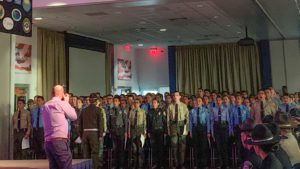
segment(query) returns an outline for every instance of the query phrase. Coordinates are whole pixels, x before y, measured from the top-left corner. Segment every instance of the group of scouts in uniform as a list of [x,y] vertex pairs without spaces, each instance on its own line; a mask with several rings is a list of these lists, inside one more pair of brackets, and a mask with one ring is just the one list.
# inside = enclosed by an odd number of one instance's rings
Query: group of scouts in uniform
[[[290,95],[283,95],[280,99],[271,87],[267,89],[259,91],[256,97],[249,97],[246,92],[239,92],[234,95],[229,95],[226,91],[221,94],[213,91],[198,89],[196,96],[188,97],[182,93],[177,91],[171,94],[165,93],[164,97],[160,94],[148,94],[144,97],[132,94],[116,96],[108,95],[102,98],[99,93],[93,93],[88,97],[80,99],[74,96],[70,101],[78,113],[79,119],[72,124],[71,145],[78,150],[77,157],[91,158],[93,162],[93,169],[106,168],[205,168],[222,168],[239,167],[244,159],[245,150],[241,136],[245,131],[243,127],[249,119],[253,120],[253,124],[260,124],[267,120],[272,120],[278,110],[288,113],[298,106],[296,100],[291,101]],[[77,144],[73,142],[80,137],[82,144]],[[83,152],[83,156],[79,155]]]
[[[12,117],[13,135],[14,136],[13,143],[14,146],[13,151],[13,159],[17,160],[28,159],[45,159],[46,155],[44,149],[44,134],[42,116],[41,114],[43,109],[44,99],[42,96],[35,96],[34,100],[30,100],[26,109],[26,103],[24,99],[18,99],[16,105],[16,110]],[[30,146],[22,147],[22,143],[24,140],[28,140]]]

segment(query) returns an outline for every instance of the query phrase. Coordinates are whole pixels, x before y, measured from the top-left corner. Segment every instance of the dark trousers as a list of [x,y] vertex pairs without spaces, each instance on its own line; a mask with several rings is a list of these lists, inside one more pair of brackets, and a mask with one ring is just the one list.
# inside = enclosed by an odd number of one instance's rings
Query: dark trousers
[[13,159],[15,160],[19,160],[26,159],[26,151],[28,150],[22,150],[22,141],[24,136],[27,131],[28,130],[22,130],[22,129],[18,131],[15,128],[14,133],[14,142],[13,155]]
[[49,168],[52,169],[72,169],[72,155],[69,146],[68,140],[66,139],[59,139],[61,140],[57,140],[47,141],[45,143],[45,149],[49,162]]
[[99,151],[100,146],[99,148],[100,143],[99,139],[99,135],[97,131],[85,131],[83,134],[82,142],[83,146],[83,155],[85,159],[92,159],[93,169],[98,169],[100,164]]
[[142,144],[140,140],[140,136],[141,135],[132,137],[130,142],[131,142],[130,152],[132,152],[132,154],[134,162],[133,164],[130,164],[131,168],[142,168],[144,160],[144,156]]
[[115,160],[114,164],[117,169],[119,168],[123,168],[124,166],[124,159],[125,155],[124,144],[125,139],[124,134],[114,134],[113,132],[112,136],[113,144],[113,149]]
[[[236,154],[232,154],[233,157],[233,155],[236,156],[237,159],[245,158],[240,156],[244,154],[244,149],[242,145],[241,138],[241,131],[239,127],[240,126],[236,126],[235,128],[234,126],[234,137],[232,143],[230,147],[235,148],[236,150]],[[236,145],[233,145],[234,144]]]
[[151,132],[150,142],[151,142],[152,153],[152,157],[155,165],[160,168],[161,167],[163,166],[164,156],[163,158],[164,148],[164,132],[162,130],[159,130]]
[[220,165],[223,166],[227,167],[229,162],[228,155],[228,140],[229,136],[228,131],[228,126],[227,124],[215,123],[214,126],[214,135],[216,146],[217,151],[219,156],[220,161]]
[[73,157],[73,158],[78,159],[84,158],[83,157],[83,155],[82,144],[76,143],[75,142],[78,137],[79,137],[79,135],[75,126],[74,129],[72,125],[71,137],[70,141],[70,145]]
[[207,166],[208,166],[207,160],[208,152],[207,135],[207,130],[206,126],[198,125],[197,126],[193,128],[192,134],[192,138],[194,151],[195,154],[194,155],[197,168],[203,168]]
[[32,146],[36,155],[36,159],[45,159],[46,157],[44,147],[44,132],[43,128],[33,128],[33,136],[32,141],[33,145]]

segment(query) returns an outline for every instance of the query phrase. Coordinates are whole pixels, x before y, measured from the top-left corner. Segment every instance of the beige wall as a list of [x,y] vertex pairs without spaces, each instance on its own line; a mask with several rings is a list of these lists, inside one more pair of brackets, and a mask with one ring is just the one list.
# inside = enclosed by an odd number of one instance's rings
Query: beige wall
[[167,46],[158,46],[159,51],[157,55],[151,55],[150,52],[151,47],[147,47],[141,48],[136,49],[136,55],[135,57],[137,68],[138,83],[141,91],[146,90],[157,90],[161,87],[169,87],[169,80],[168,59],[168,50]]
[[[0,86],[0,130],[1,134],[0,145],[0,159],[12,159],[12,146],[14,145],[8,143],[12,143],[12,134],[10,126],[11,121],[10,118],[13,113],[14,109],[14,92],[15,84],[28,84],[30,89],[29,93],[29,97],[32,98],[36,95],[37,81],[37,29],[33,26],[33,32],[32,37],[25,37],[0,33],[0,77],[1,81]],[[14,68],[15,52],[15,43],[23,43],[32,45],[32,73],[16,73]]]
[[[32,37],[14,36],[15,38],[15,42],[18,43],[22,43],[32,45],[32,72],[30,73],[15,73],[14,76],[15,84],[28,84],[29,86],[30,91],[29,92],[29,97],[32,98],[37,94],[37,28],[35,27],[33,27],[32,33]],[[14,50],[14,48],[11,49]]]
[[300,61],[300,45],[299,40],[280,40],[276,41],[270,41],[270,49],[271,61],[272,75],[272,79],[273,85],[275,89],[280,90],[283,85],[287,85],[289,93],[290,92],[296,92],[300,91],[300,71],[299,67]]
[[10,47],[11,37],[10,35],[2,33],[0,33],[0,80],[1,78],[0,87],[0,130],[1,134],[0,145],[0,159],[8,159],[9,157],[9,139],[10,133],[9,135],[10,109],[10,88],[11,84],[10,82],[10,78],[11,68],[10,70],[11,62],[11,56],[10,58],[11,52]]
[[[137,70],[135,58],[135,50],[133,47],[129,50],[125,50],[123,45],[115,45],[114,48],[114,86],[115,90],[118,86],[127,86],[131,87],[133,92],[139,92],[139,88],[137,76]],[[132,65],[131,69],[132,73],[132,79],[130,80],[118,80],[117,73],[118,75],[118,71],[117,60],[119,58],[121,58],[131,60],[131,65]]]

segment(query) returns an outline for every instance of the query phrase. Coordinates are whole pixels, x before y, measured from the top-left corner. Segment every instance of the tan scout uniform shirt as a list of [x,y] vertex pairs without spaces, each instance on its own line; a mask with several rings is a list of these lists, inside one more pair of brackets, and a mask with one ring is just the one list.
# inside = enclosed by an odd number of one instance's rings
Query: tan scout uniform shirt
[[[189,127],[189,112],[187,107],[184,103],[180,102],[176,104],[178,104],[178,109],[177,122],[176,121],[176,110],[175,112],[176,103],[171,103],[167,109],[167,122],[168,134],[171,135],[169,134],[173,135],[177,133],[181,135],[187,135],[187,134]],[[174,123],[177,123],[176,125],[180,128],[181,131],[174,131],[177,130],[173,127],[171,126],[174,126]],[[182,128],[183,127],[185,128]]]
[[[132,109],[129,114],[130,131],[130,135],[133,137],[141,135],[146,133],[146,115],[144,110],[140,108],[136,109]],[[137,117],[136,115],[137,112]]]
[[[30,112],[24,109],[22,111],[21,109],[20,122],[21,120],[20,125],[20,129],[27,129],[27,133],[28,135],[30,134],[31,126],[31,117]],[[13,125],[14,129],[18,129],[18,117],[19,111],[16,111],[13,115],[12,119],[13,121]]]

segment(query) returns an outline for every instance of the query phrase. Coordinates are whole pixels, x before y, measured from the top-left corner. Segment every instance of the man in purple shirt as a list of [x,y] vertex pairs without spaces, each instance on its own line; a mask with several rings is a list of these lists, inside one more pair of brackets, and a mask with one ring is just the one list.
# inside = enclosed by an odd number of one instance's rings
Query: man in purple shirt
[[72,157],[68,142],[68,120],[73,121],[77,119],[77,115],[73,107],[69,103],[69,96],[67,93],[65,96],[63,86],[58,85],[53,88],[53,98],[44,105],[43,114],[42,112],[44,128],[45,148],[49,161],[49,169],[72,169]]

